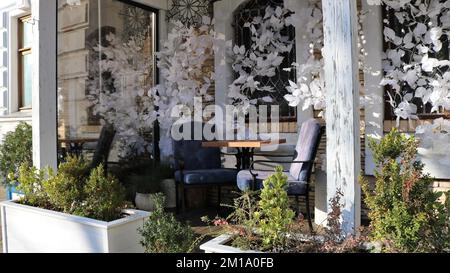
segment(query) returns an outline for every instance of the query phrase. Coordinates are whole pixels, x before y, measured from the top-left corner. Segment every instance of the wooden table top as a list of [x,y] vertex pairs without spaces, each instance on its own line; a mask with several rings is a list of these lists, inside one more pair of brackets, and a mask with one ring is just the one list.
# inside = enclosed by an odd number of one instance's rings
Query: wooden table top
[[206,141],[202,142],[202,147],[209,148],[260,148],[263,146],[268,145],[283,144],[287,142],[286,139],[278,139],[276,140],[228,140],[210,141]]

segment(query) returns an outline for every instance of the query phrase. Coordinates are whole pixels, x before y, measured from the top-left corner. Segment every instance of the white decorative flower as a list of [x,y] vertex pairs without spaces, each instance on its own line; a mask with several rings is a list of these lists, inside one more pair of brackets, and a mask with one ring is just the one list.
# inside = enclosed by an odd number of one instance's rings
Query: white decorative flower
[[367,0],[367,3],[370,5],[380,5],[382,4],[382,0]]
[[416,120],[418,119],[417,112],[417,107],[416,105],[405,100],[400,103],[394,110],[394,114],[396,115],[397,126],[399,126],[400,120],[401,119],[411,119]]

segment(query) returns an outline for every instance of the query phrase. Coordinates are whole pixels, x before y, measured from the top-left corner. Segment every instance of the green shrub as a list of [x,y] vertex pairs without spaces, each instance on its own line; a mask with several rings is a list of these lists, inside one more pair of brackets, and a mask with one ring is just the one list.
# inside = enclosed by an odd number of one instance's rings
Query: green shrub
[[82,159],[75,157],[69,157],[66,163],[61,163],[57,175],[50,167],[39,171],[34,167],[30,167],[24,164],[19,168],[18,189],[25,194],[19,202],[27,205],[49,209],[62,212],[104,221],[109,221],[121,218],[121,210],[124,206],[124,189],[114,177],[106,174],[102,165],[89,172],[88,164]]
[[81,214],[86,217],[97,219],[101,219],[105,221],[110,221],[119,218],[121,210],[124,205],[125,190],[114,176],[106,175],[102,164],[98,168],[93,169],[84,188],[84,194],[85,198],[82,204]]
[[[37,207],[46,208],[52,207],[49,201],[48,195],[45,190],[45,183],[48,176],[53,176],[53,172],[50,168],[39,170],[33,166],[31,168],[27,163],[23,163],[19,169],[18,176],[18,184],[17,189],[23,193],[22,202],[28,205]],[[15,175],[11,173],[11,177]]]
[[69,156],[66,162],[60,164],[57,175],[50,175],[44,186],[50,202],[56,209],[65,213],[74,214],[77,209],[78,211],[85,195],[84,191],[86,176],[88,173],[88,164],[81,158],[73,157]]
[[16,128],[15,130],[6,134],[0,146],[0,183],[5,186],[14,186],[17,181],[20,166],[25,163],[28,167],[32,165],[32,127],[28,124],[22,121]]
[[159,193],[152,197],[154,200],[156,209],[152,213],[144,224],[143,228],[138,230],[142,237],[141,243],[147,253],[181,253],[192,252],[196,242],[195,234],[190,227],[179,222],[175,218],[173,214],[164,211],[165,198],[163,194]]
[[431,188],[432,178],[423,172],[424,165],[416,159],[418,144],[414,137],[408,137],[394,129],[379,142],[371,140],[369,145],[374,154],[374,158],[377,168],[375,175],[375,185],[374,189],[365,179],[361,179],[362,189],[365,195],[365,201],[370,210],[369,214],[372,230],[371,235],[372,239],[385,242],[388,251],[415,252],[441,252],[450,247],[450,211],[449,200],[444,204],[438,201],[443,193],[433,192]]
[[260,196],[261,200],[257,203],[259,208],[255,213],[255,217],[259,222],[258,229],[262,237],[264,247],[276,248],[284,246],[286,242],[286,234],[293,221],[295,214],[289,207],[289,200],[286,189],[288,185],[287,183],[288,177],[283,172],[282,167],[277,167],[275,173],[267,178],[264,182],[264,186]]

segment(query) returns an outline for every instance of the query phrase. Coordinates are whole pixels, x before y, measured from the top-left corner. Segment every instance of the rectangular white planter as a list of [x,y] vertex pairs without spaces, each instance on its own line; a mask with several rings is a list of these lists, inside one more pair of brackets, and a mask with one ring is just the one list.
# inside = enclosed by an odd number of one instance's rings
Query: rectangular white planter
[[[207,253],[220,253],[224,254],[228,253],[232,254],[237,253],[264,253],[260,252],[248,250],[247,251],[227,245],[232,239],[231,235],[225,234],[213,239],[207,242],[200,246],[200,249]],[[370,243],[364,243],[361,250],[367,252],[372,251],[380,253],[381,249],[377,250],[377,246],[375,244],[368,242]],[[313,236],[300,234],[297,239],[300,241],[307,241],[313,239],[320,240],[324,240],[324,236]]]
[[3,253],[141,253],[145,251],[139,242],[140,238],[137,229],[143,226],[144,221],[150,214],[149,212],[134,210],[123,210],[128,216],[121,219],[110,222],[106,222],[62,213],[18,204],[10,201],[0,202],[2,232],[3,238]]
[[252,251],[248,250],[246,251],[230,246],[226,245],[227,243],[231,241],[231,235],[224,234],[224,235],[219,236],[207,242],[200,246],[201,251],[202,250],[206,253],[228,253],[232,254],[237,253],[262,253],[260,252]]

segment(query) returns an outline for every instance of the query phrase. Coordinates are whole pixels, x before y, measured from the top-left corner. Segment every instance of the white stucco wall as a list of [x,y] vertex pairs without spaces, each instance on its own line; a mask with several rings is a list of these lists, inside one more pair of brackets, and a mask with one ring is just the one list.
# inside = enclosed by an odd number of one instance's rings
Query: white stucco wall
[[30,111],[26,112],[18,112],[17,105],[17,79],[15,71],[17,71],[17,54],[15,53],[17,48],[17,18],[27,14],[31,11],[29,10],[30,3],[26,0],[2,0],[0,3],[0,67],[1,65],[0,74],[0,142],[6,133],[15,129],[15,128],[19,122],[24,121],[30,123],[32,120]]

